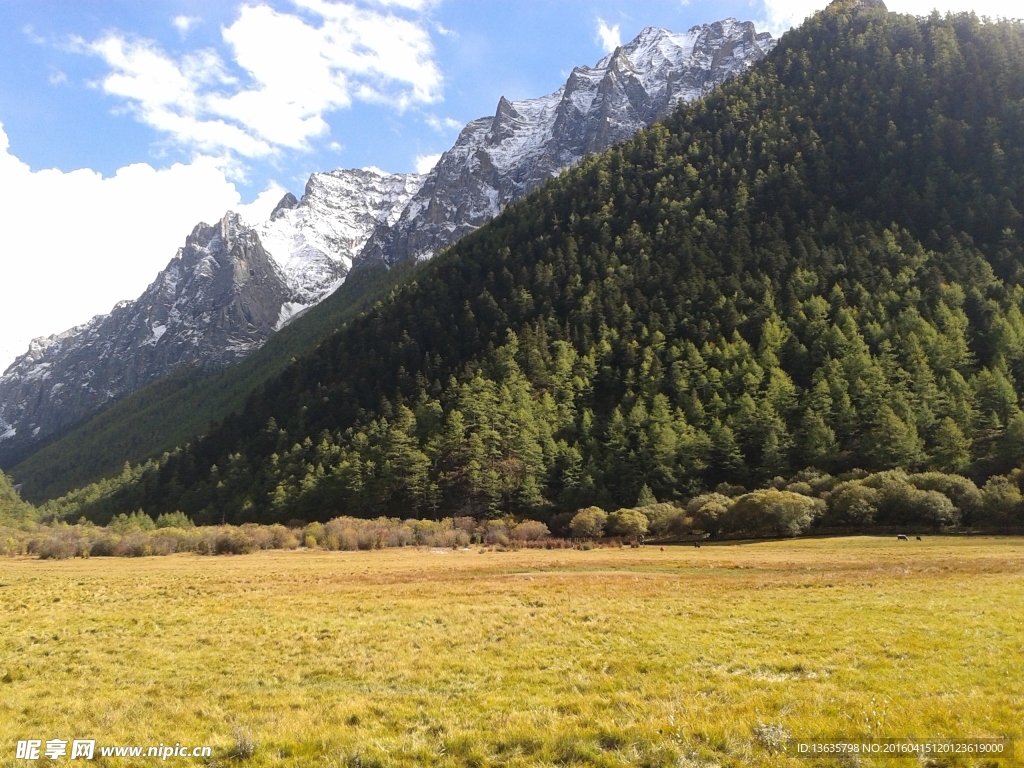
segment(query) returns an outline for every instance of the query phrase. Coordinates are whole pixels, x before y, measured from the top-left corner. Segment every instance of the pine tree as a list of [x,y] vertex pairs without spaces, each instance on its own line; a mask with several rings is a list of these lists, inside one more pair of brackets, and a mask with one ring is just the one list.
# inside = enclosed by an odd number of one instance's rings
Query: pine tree
[[881,407],[867,436],[864,452],[875,469],[886,469],[901,467],[911,469],[917,467],[924,457],[923,444],[913,423],[901,419],[889,405],[885,404]]
[[635,506],[637,508],[641,508],[654,505],[659,503],[649,486],[645,483],[642,487],[638,496]]
[[931,452],[933,457],[932,462],[933,468],[943,472],[954,473],[963,473],[969,465],[971,460],[970,448],[972,442],[965,437],[957,424],[953,419],[947,417],[941,420],[937,427]]

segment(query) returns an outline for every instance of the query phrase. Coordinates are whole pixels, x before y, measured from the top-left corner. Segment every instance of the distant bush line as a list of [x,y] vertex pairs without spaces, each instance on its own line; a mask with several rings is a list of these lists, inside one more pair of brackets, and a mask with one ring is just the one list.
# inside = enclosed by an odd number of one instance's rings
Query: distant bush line
[[0,518],[0,555],[35,555],[44,559],[99,556],[136,557],[190,552],[205,555],[243,554],[270,549],[368,550],[412,546],[443,548],[492,547],[590,548],[597,542],[612,544],[711,538],[778,538],[831,533],[874,533],[898,531],[1024,533],[1024,468],[992,478],[981,488],[966,477],[935,472],[911,474],[900,469],[872,474],[859,470],[835,476],[809,469],[789,479],[777,478],[767,487],[752,491],[725,483],[682,504],[659,502],[647,485],[642,488],[635,507],[608,511],[596,506],[554,515],[545,521],[504,516],[500,518],[448,517],[441,520],[337,517],[325,523],[296,521],[289,524],[197,526],[182,512],[164,513],[154,519],[143,510],[115,516],[105,528],[82,519],[75,525],[53,519],[43,524],[24,514],[29,505],[21,505],[22,518]]
[[206,555],[247,554],[261,550],[293,550],[301,547],[333,551],[369,550],[413,546],[440,548],[461,548],[475,544],[506,548],[536,547],[561,548],[572,546],[570,542],[553,538],[547,526],[539,521],[492,520],[479,522],[467,517],[437,521],[384,518],[369,520],[342,517],[327,522],[288,526],[278,524],[266,526],[254,524],[195,527],[184,515],[163,515],[155,521],[142,511],[127,515],[120,515],[104,528],[84,521],[74,525],[64,523],[27,525],[20,528],[0,528],[0,555],[35,555],[42,559],[63,559],[94,556],[137,557],[190,553]]

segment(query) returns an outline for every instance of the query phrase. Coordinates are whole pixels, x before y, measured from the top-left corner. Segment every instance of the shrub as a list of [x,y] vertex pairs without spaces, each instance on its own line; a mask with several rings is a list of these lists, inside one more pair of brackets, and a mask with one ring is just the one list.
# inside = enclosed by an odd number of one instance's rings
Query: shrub
[[408,546],[414,543],[414,539],[412,531],[407,527],[403,525],[388,528],[386,546],[389,547],[401,547]]
[[181,546],[182,540],[173,535],[162,533],[149,535],[150,554],[161,556],[170,555],[180,551],[185,551]]
[[686,509],[688,514],[692,517],[697,528],[702,531],[716,537],[722,530],[728,510],[732,503],[732,499],[718,492],[699,496],[690,501]]
[[515,524],[503,519],[496,520],[487,520],[482,525],[482,543],[491,545],[498,544],[503,546],[508,545],[510,529]]
[[65,530],[50,536],[41,542],[38,548],[38,555],[40,559],[66,559],[74,557],[79,554],[80,548],[79,540],[76,534],[70,530]]
[[659,503],[645,507],[641,511],[647,518],[649,532],[654,536],[662,537],[672,535],[681,535],[687,531],[685,510],[670,503]]
[[100,557],[110,557],[116,555],[117,546],[120,541],[120,537],[113,535],[105,535],[92,542],[90,549],[90,555]]
[[764,535],[782,537],[796,536],[809,528],[814,519],[824,511],[825,504],[820,500],[785,491],[770,489],[746,494],[736,501],[728,511],[727,524],[731,530],[743,532],[752,535]]
[[470,536],[466,531],[457,528],[442,530],[437,534],[434,542],[435,546],[455,549],[467,547],[470,543]]
[[324,534],[324,526],[318,522],[313,522],[306,526],[303,533],[303,540],[308,542],[309,538],[312,537],[314,541],[312,547],[307,543],[306,546],[311,548],[320,543],[321,538]]
[[784,486],[782,489],[792,493],[796,493],[801,495],[810,496],[815,495],[811,485],[806,482],[793,482]]
[[825,522],[829,525],[860,527],[872,525],[877,514],[881,496],[878,490],[854,482],[842,484],[829,495],[827,516]]
[[611,514],[608,518],[608,529],[610,533],[628,538],[634,538],[645,535],[648,531],[648,520],[645,514],[638,509],[622,508]]
[[[819,496],[832,490],[840,483],[839,479],[813,468],[808,468],[798,473],[791,478],[789,485],[800,485],[801,489],[805,483],[811,490],[811,495]],[[803,489],[798,491],[786,486],[785,490],[791,490],[803,493]]]
[[154,554],[152,546],[150,545],[149,538],[145,532],[136,530],[121,538],[115,546],[113,552],[114,556],[125,557],[144,557]]
[[1005,527],[1024,522],[1024,497],[1018,485],[1006,477],[992,477],[986,484],[982,491],[983,504],[979,522],[989,527]]
[[935,472],[910,475],[908,481],[917,489],[927,491],[935,491],[941,493],[951,501],[960,514],[962,520],[969,525],[983,513],[983,500],[982,493],[972,481],[962,476]]
[[510,533],[510,537],[516,541],[536,541],[550,537],[550,531],[547,525],[537,520],[524,520],[514,527]]
[[354,527],[348,526],[340,530],[338,537],[340,549],[347,551],[356,551],[359,547],[359,543],[358,530]]
[[219,530],[214,538],[212,552],[217,555],[236,554],[247,554],[256,550],[255,542],[244,530],[236,528],[224,528]]
[[7,556],[19,554],[21,550],[19,543],[16,539],[10,536],[7,536],[0,540],[0,555]]
[[747,489],[741,485],[731,484],[727,482],[722,482],[715,488],[715,493],[732,498],[738,497],[747,493]]
[[578,538],[589,539],[598,538],[603,535],[608,519],[607,513],[599,507],[593,506],[577,512],[570,522],[570,529],[573,535]]
[[916,518],[936,529],[956,525],[959,521],[959,514],[950,499],[937,491],[917,491],[912,498],[912,502]]
[[893,525],[901,525],[923,523],[935,528],[952,525],[959,523],[960,515],[950,499],[938,491],[920,490],[910,483],[910,476],[902,470],[891,470],[866,477],[861,483],[865,486],[878,489],[879,495],[877,522]]

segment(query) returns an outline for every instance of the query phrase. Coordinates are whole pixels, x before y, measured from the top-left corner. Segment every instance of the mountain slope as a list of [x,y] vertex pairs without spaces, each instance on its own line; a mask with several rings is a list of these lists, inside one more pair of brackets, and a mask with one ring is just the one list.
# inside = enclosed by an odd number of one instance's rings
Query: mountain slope
[[728,19],[680,33],[649,27],[627,45],[618,48],[593,67],[576,67],[560,90],[541,98],[512,102],[501,98],[494,116],[472,121],[462,132],[453,148],[443,155],[395,223],[378,229],[356,263],[382,261],[390,265],[406,258],[427,258],[487,222],[504,208],[589,155],[600,153],[670,113],[680,103],[699,98],[730,78],[747,71],[776,44],[769,33],[757,33],[752,23]]
[[59,335],[34,341],[28,353],[18,358],[0,378],[0,451],[9,466],[11,457],[32,446],[33,442],[68,428],[94,410],[161,377],[182,364],[195,364],[207,369],[220,368],[242,359],[265,342],[278,322],[281,306],[290,294],[282,275],[264,250],[256,234],[231,213],[215,226],[197,225],[175,257],[137,301],[119,303],[111,313]]
[[343,170],[312,174],[300,201],[287,194],[268,220],[254,227],[266,249],[279,265],[291,290],[291,312],[299,311],[320,301],[335,290],[347,274],[352,264],[378,226],[390,227],[395,223],[423,182],[423,176],[408,174],[387,174],[371,169],[367,170]]
[[[651,28],[595,66],[576,68],[564,88],[545,98],[512,104],[502,99],[496,117],[474,121],[429,176],[391,175],[372,170],[313,173],[300,200],[287,194],[267,221],[251,227],[288,286],[274,330],[284,325],[337,289],[354,262],[366,267],[426,256],[486,222],[503,207],[584,157],[625,139],[679,103],[697,97],[752,65],[775,43],[767,33],[758,34],[751,23],[731,19],[678,34]],[[15,439],[0,440],[0,466],[12,467],[30,497],[97,478],[93,472],[118,470],[125,460],[138,461],[202,432],[210,420],[221,419],[240,404],[236,384],[259,381],[256,372],[263,369],[268,377],[280,369],[258,363],[232,379],[231,397],[210,390],[210,382],[196,389],[197,372],[163,367],[170,378],[132,403],[146,403],[139,411],[129,404],[97,414],[98,424],[87,422],[98,406],[120,398],[148,379],[133,379],[104,398],[89,397],[69,408],[66,399],[32,384],[74,351],[78,369],[100,368],[102,361],[88,359],[92,351],[102,356],[122,316],[145,314],[150,303],[144,295],[135,306],[126,305],[116,318],[97,318],[105,324],[99,335],[72,328],[42,362],[30,353],[0,383],[0,402],[10,393],[7,424],[0,422],[0,433]],[[430,247],[401,252],[391,247],[372,256],[392,234],[404,243],[428,237]],[[207,373],[225,362],[216,352],[200,364]],[[122,349],[122,364],[130,368],[145,363],[133,359],[131,349]],[[108,450],[98,452],[86,435],[105,436]],[[64,392],[75,387],[73,379],[60,379]],[[190,356],[177,346],[179,364]],[[198,323],[191,330],[200,338]]]
[[365,311],[408,277],[409,269],[401,265],[388,271],[382,268],[361,270],[322,302],[272,336],[264,346],[243,361],[224,370],[211,372],[192,365],[182,366],[161,379],[100,410],[96,415],[39,449],[11,470],[23,487],[24,496],[36,502],[54,498],[102,477],[116,475],[126,463],[158,455],[202,434],[228,414],[242,410],[247,398],[297,357],[310,353],[323,341],[361,311]]
[[416,272],[414,281],[291,367],[209,435],[119,479],[72,494],[51,509],[102,519],[120,509],[183,510],[201,519],[268,520],[337,515],[546,512],[592,504],[631,505],[645,484],[661,499],[679,499],[721,482],[759,484],[811,465],[828,472],[930,468],[986,475],[1024,461],[1024,416],[1018,406],[1024,380],[1024,245],[1019,234],[1024,185],[1024,28],[1012,22],[982,24],[971,15],[914,19],[844,0],[787,34],[761,66],[653,129],[545,186]]
[[288,194],[267,222],[251,228],[230,212],[218,226],[198,225],[185,246],[138,299],[119,303],[110,314],[95,317],[88,323],[51,337],[38,339],[0,377],[0,465],[8,467],[106,405],[189,364],[210,373],[244,359],[295,316],[334,292],[347,274],[353,259],[380,223],[394,222],[423,181],[421,176],[388,174],[370,170],[312,174],[301,201]]

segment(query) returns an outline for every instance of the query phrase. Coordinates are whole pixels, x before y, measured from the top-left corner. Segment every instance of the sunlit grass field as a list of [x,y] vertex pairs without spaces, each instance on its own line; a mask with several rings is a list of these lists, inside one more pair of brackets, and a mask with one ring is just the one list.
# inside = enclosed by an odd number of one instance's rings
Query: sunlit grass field
[[[100,744],[211,744],[212,764],[322,766],[689,766],[810,765],[778,752],[784,737],[1004,737],[1018,738],[1016,760],[997,765],[1024,764],[1024,540],[945,537],[898,543],[894,537],[807,540],[692,547],[499,552],[407,550],[364,552],[269,552],[245,556],[50,561],[0,560],[0,766],[40,764],[14,760],[17,739],[94,738]],[[160,760],[113,758],[91,765],[155,765]]]

